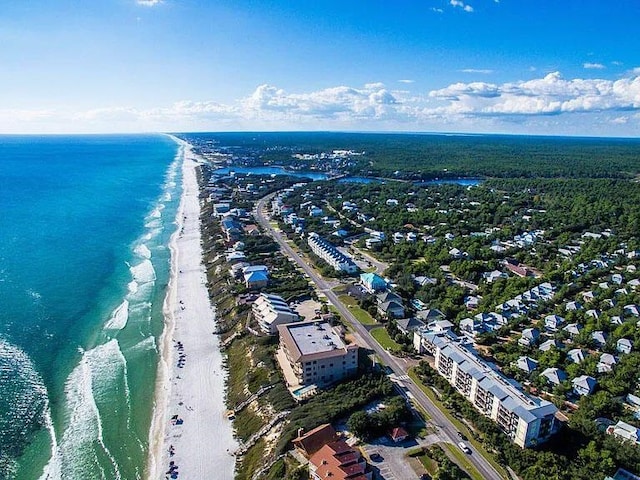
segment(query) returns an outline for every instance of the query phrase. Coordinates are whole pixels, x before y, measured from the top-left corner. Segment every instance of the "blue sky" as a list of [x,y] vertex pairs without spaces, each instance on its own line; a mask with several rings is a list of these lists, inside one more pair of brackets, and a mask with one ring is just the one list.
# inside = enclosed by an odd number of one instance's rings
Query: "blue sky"
[[625,136],[638,136],[640,127],[640,0],[428,0],[360,1],[206,0],[103,0],[88,2],[65,0],[4,0],[0,15],[0,133],[258,130],[345,130],[477,132]]

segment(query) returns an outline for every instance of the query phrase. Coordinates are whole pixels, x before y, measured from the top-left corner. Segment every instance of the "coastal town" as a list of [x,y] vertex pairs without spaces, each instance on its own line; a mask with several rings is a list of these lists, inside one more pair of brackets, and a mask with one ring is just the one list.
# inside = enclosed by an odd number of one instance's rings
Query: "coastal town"
[[[216,330],[228,370],[225,416],[234,422],[236,478],[390,479],[421,478],[581,478],[581,471],[595,473],[595,478],[636,478],[640,440],[640,392],[638,380],[640,329],[640,247],[637,236],[637,185],[627,181],[634,193],[609,206],[610,184],[583,205],[577,204],[586,180],[542,180],[466,177],[426,180],[396,169],[390,177],[360,176],[357,166],[367,162],[367,152],[342,146],[320,152],[281,145],[239,147],[208,138],[184,136],[198,154],[203,251],[210,297],[216,309]],[[604,208],[616,208],[616,215],[607,216]]]

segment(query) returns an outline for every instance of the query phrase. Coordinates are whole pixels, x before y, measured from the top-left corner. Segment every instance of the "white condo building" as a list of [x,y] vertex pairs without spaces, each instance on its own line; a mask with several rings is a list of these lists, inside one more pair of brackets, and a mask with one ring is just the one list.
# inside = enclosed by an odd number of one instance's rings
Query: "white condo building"
[[252,313],[258,324],[261,331],[266,334],[271,335],[275,335],[278,331],[278,325],[295,322],[299,320],[299,316],[292,310],[282,297],[273,294],[261,293],[252,305]]
[[358,271],[358,268],[351,258],[341,252],[332,244],[318,235],[317,233],[313,232],[309,234],[307,241],[310,247],[314,253],[325,261],[337,271],[342,271],[348,273],[354,273]]
[[417,331],[414,335],[421,336],[422,342],[429,340],[429,349],[435,357],[435,367],[439,374],[443,377],[480,412],[494,421],[511,439],[515,444],[523,448],[532,447],[546,441],[557,431],[559,424],[555,416],[557,409],[551,402],[526,394],[515,380],[507,378],[459,342],[441,334],[437,335]]

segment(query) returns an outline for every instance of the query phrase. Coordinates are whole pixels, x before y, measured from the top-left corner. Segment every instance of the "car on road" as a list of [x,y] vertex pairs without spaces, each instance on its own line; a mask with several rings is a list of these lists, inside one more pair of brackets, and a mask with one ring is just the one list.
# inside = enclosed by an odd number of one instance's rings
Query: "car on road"
[[471,454],[471,451],[469,447],[463,442],[459,442],[458,445],[461,450],[465,453],[467,454]]
[[461,440],[466,441],[467,439],[467,438],[461,431],[457,431],[457,435]]

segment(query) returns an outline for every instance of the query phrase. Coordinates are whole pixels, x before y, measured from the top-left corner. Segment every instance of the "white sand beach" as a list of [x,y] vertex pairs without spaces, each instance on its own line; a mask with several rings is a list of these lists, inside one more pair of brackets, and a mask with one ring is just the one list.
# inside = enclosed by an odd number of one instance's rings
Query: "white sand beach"
[[215,314],[211,306],[207,290],[201,243],[199,192],[195,170],[197,159],[188,144],[176,139],[184,147],[183,178],[183,193],[177,218],[178,230],[171,240],[172,260],[172,272],[164,307],[165,327],[160,344],[161,358],[156,389],[156,401],[150,436],[149,475],[151,480],[171,478],[170,472],[178,472],[178,477],[191,480],[210,479],[233,479],[235,459],[231,454],[238,446],[232,435],[232,425],[225,415],[224,392],[226,375],[219,346],[219,337],[213,334],[215,327]]

